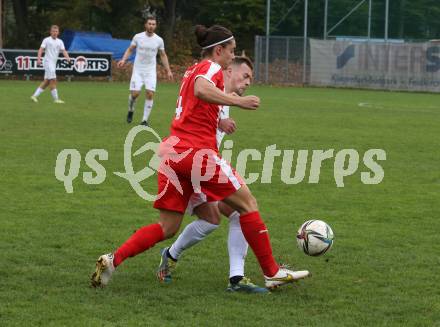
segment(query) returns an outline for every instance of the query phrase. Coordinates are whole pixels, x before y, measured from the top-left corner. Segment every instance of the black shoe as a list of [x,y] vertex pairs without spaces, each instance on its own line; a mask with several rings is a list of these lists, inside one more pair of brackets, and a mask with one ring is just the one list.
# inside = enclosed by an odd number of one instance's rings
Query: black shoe
[[135,112],[129,111],[128,110],[127,119],[127,123],[131,123],[133,118],[133,113]]
[[148,122],[144,120],[139,124],[145,126],[149,126]]

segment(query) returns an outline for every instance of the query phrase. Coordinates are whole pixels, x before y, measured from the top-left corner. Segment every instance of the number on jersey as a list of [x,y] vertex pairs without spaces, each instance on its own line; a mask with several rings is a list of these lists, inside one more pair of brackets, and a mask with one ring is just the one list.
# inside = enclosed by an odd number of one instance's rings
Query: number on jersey
[[177,105],[176,110],[176,115],[175,119],[177,120],[179,119],[181,114],[183,110],[183,109],[181,105],[182,100],[182,96],[179,96]]

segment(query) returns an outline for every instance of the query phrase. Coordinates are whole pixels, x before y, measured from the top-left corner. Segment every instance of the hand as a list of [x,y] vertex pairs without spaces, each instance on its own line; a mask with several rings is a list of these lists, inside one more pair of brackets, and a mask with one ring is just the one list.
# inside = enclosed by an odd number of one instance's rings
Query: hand
[[120,60],[117,64],[118,69],[119,68],[123,68],[123,66],[124,66],[126,61],[124,59]]
[[221,119],[218,124],[219,129],[229,135],[236,131],[236,124],[234,120],[230,118],[225,118],[227,119]]
[[167,72],[167,76],[168,80],[172,81],[174,77],[173,78],[173,74],[170,70]]
[[237,101],[237,106],[242,107],[240,108],[255,110],[259,107],[260,103],[260,101],[259,97],[251,95],[249,96],[245,96],[237,98],[238,102]]
[[42,62],[42,60],[39,56],[37,59],[37,66],[41,66]]

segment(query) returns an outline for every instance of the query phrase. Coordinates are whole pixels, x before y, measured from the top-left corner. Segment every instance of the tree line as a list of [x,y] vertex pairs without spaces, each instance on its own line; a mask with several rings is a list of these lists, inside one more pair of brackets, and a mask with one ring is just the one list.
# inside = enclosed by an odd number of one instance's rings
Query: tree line
[[[243,49],[252,55],[255,35],[265,35],[266,0],[204,0],[69,0],[2,0],[2,13],[4,48],[37,48],[43,37],[48,34],[48,29],[51,24],[58,24],[63,29],[109,32],[116,38],[129,38],[143,29],[143,15],[147,12],[155,12],[159,23],[158,34],[164,37],[168,52],[178,61],[194,54],[197,49],[191,28],[196,24],[221,24],[231,29],[236,37],[239,49]],[[412,39],[431,39],[440,38],[440,1],[436,0],[390,0],[389,38]],[[303,20],[304,0],[271,0],[271,19],[270,34],[275,35],[303,35]],[[368,0],[364,0],[361,6],[345,21],[330,34],[348,36],[367,36]],[[324,0],[309,0],[309,11],[308,24],[309,36],[319,38],[323,37],[324,25]],[[333,26],[358,3],[363,0],[329,0],[328,28]],[[382,38],[384,34],[385,13],[385,0],[372,0],[372,37]]]

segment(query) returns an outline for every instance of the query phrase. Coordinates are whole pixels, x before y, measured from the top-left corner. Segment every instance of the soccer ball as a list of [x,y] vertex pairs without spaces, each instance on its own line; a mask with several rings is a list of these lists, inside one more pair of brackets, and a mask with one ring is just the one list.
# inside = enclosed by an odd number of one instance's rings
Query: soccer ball
[[299,229],[297,235],[297,243],[299,248],[306,254],[312,256],[320,256],[329,251],[333,244],[334,239],[334,235],[332,230],[330,226],[323,221],[319,220],[307,220]]

